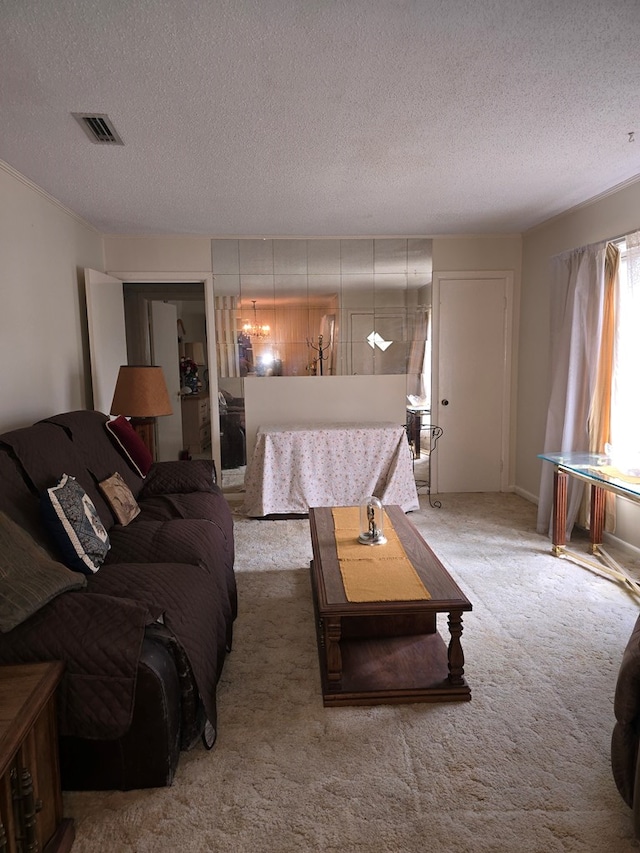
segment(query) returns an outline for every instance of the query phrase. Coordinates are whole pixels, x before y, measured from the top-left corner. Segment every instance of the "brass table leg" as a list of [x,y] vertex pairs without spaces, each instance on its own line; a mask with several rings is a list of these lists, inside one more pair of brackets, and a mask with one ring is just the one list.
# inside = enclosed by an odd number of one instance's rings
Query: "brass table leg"
[[556,468],[554,471],[554,496],[553,519],[552,534],[553,552],[557,555],[563,553],[566,543],[567,490],[568,476],[565,472],[560,471]]

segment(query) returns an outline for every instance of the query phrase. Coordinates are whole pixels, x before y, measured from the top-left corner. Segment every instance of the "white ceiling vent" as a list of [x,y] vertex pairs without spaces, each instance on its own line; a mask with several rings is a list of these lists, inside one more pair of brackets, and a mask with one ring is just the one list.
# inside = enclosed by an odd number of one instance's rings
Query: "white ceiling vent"
[[73,117],[77,120],[91,141],[98,144],[124,145],[123,141],[115,129],[107,114],[76,113],[72,113]]

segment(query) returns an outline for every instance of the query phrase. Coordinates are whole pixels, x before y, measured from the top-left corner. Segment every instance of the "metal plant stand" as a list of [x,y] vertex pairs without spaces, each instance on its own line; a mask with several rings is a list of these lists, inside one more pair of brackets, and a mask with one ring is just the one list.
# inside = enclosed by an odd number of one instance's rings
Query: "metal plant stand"
[[416,485],[418,490],[425,489],[429,499],[430,506],[433,508],[440,508],[442,503],[438,500],[432,500],[431,489],[432,456],[436,449],[437,443],[440,438],[443,434],[443,429],[437,425],[429,424],[420,424],[419,430],[415,430],[415,424],[407,422],[407,431],[413,463],[413,467],[415,472],[415,460],[421,457],[421,438],[422,434],[428,434],[429,444],[427,452],[428,458],[426,469],[426,478],[416,479]]

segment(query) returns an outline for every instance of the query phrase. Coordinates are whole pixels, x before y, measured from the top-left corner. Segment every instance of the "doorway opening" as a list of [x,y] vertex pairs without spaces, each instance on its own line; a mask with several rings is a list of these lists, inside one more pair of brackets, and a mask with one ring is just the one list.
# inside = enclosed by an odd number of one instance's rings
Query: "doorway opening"
[[127,353],[129,364],[159,364],[163,369],[174,411],[173,415],[158,419],[156,423],[157,458],[160,462],[183,458],[212,458],[211,415],[206,317],[204,287],[203,282],[124,282],[123,287]]

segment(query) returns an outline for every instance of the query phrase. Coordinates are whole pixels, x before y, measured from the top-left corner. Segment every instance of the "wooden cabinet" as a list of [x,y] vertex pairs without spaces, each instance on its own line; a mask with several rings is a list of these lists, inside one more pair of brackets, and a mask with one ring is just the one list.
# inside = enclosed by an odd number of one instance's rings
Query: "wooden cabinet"
[[67,853],[73,844],[74,834],[73,821],[62,817],[63,812],[58,753],[58,738],[55,699],[55,691],[63,672],[63,664],[59,662],[43,663],[0,667],[0,852],[5,853]]
[[185,449],[192,453],[201,453],[207,450],[211,444],[211,428],[209,395],[205,394],[188,395],[182,396],[182,414],[183,444]]

